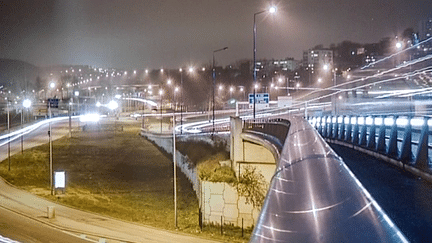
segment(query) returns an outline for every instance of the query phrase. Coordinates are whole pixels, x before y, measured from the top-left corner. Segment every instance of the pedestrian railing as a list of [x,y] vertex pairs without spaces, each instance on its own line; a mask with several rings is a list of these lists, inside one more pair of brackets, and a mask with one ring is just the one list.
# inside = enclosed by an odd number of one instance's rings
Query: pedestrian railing
[[410,165],[430,174],[431,170],[431,158],[430,158],[432,147],[431,141],[432,131],[431,133],[432,120],[427,117],[409,117],[387,116],[324,116],[320,117],[309,117],[308,120],[313,127],[320,133],[323,138],[330,139],[334,141],[344,142],[367,150],[372,151],[396,160],[406,165]]

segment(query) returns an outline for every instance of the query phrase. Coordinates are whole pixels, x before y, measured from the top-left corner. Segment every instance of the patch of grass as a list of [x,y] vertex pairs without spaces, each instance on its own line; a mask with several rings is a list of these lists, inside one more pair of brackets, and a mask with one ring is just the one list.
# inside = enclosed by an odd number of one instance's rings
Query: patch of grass
[[73,138],[63,138],[53,142],[53,160],[54,170],[65,170],[67,178],[65,194],[58,197],[50,195],[49,186],[49,148],[47,144],[27,150],[22,155],[18,154],[11,157],[11,171],[8,171],[8,164],[7,160],[0,163],[0,176],[16,186],[39,196],[80,209],[134,222],[169,230],[175,230],[225,242],[247,242],[251,231],[246,231],[245,239],[241,237],[241,229],[227,227],[224,231],[225,235],[221,236],[217,226],[206,226],[201,233],[199,226],[199,210],[198,201],[190,183],[180,171],[177,172],[178,200],[178,230],[174,226],[173,183],[173,165],[170,158],[161,153],[158,149],[148,141],[138,135],[139,125],[123,124],[124,128],[123,132],[101,131],[91,131],[74,133]]
[[232,183],[236,181],[235,173],[230,167],[226,166],[221,166],[219,162],[224,160],[225,158],[224,154],[219,153],[211,157],[206,160],[200,162],[197,167],[199,176],[201,180],[216,182],[223,182]]
[[202,141],[190,141],[186,142],[176,142],[177,149],[183,154],[188,156],[192,163],[192,167],[196,166],[200,163],[207,160],[212,159],[215,155],[222,156],[221,160],[225,160],[229,159],[229,153],[226,149],[226,145],[223,141],[217,142],[213,145]]

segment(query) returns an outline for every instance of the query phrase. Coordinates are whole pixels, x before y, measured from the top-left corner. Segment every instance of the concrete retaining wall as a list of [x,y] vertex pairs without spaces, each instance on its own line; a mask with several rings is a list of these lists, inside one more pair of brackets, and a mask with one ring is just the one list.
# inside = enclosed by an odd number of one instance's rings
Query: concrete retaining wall
[[[236,188],[233,187],[226,183],[221,183],[202,181],[199,178],[196,168],[190,168],[191,164],[188,157],[176,150],[176,164],[187,177],[192,184],[195,191],[201,207],[203,224],[220,224],[222,215],[222,223],[241,227],[243,222],[243,227],[249,227],[254,225],[259,215],[259,210],[254,209],[252,205],[246,203],[245,197],[239,197]],[[161,136],[157,134],[145,133],[141,134],[168,153],[172,154],[173,146],[172,136]],[[267,164],[251,163],[244,164],[240,162],[239,167],[250,165],[258,168],[258,171],[264,175],[267,180],[269,179],[266,172],[270,171],[274,172],[275,164],[271,163]],[[204,136],[200,137],[198,136],[191,138],[180,138],[177,140],[185,141],[190,139],[195,140],[200,140],[211,143],[213,142]],[[229,137],[221,138],[227,141]]]
[[226,183],[220,183],[203,181],[201,190],[202,200],[201,198],[202,203],[203,223],[210,224],[220,224],[222,215],[222,224],[232,224],[241,227],[243,218],[243,227],[249,227],[254,225],[260,212],[250,204],[246,204],[245,197],[239,197],[236,188],[233,187]]

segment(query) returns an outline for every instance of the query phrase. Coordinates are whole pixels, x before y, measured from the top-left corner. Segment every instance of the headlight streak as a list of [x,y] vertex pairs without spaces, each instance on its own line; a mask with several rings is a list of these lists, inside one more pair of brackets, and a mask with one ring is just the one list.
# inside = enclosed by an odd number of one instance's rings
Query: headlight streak
[[[380,73],[376,74],[363,78],[361,78],[333,86],[325,88],[319,91],[314,91],[304,95],[299,98],[299,100],[318,92],[329,91],[338,87],[354,84],[360,82],[364,82],[368,79],[375,78],[391,72],[396,71],[401,69],[427,60],[432,59],[432,55],[427,55],[427,56],[413,60],[395,68],[390,69]],[[400,76],[388,79],[382,80],[351,88],[341,91],[336,91],[330,94],[311,99],[307,101],[300,102],[292,107],[299,105],[303,105],[307,102],[310,102],[318,100],[338,94],[342,92],[351,91],[355,90],[360,89],[374,85],[394,81],[403,78],[411,77],[412,76],[417,75],[421,72],[429,71],[430,67],[426,67]]]
[[[70,118],[68,117],[56,117],[58,118],[47,119],[32,125],[26,127],[22,129],[0,136],[0,140],[3,140],[8,138],[9,136],[10,138],[11,139],[0,144],[0,146],[2,146],[17,139],[23,135],[25,135],[35,130],[41,126],[50,122],[54,122],[63,120],[68,119]],[[78,116],[74,116],[71,118],[78,118]]]
[[151,100],[146,99],[134,98],[124,98],[122,99],[136,101],[142,102],[148,104],[152,106],[157,106],[157,103]]
[[[181,125],[177,125],[175,128],[176,133],[182,131],[184,132],[182,133],[200,133],[203,131],[200,129],[204,128],[208,127],[208,128],[212,127],[212,123],[207,120],[204,121],[194,122],[186,124]],[[256,119],[263,118],[271,116],[283,115],[289,113],[289,111],[284,109],[285,108],[278,108],[276,109],[268,110],[267,109],[265,113],[257,114],[256,115]],[[223,118],[221,119],[215,119],[215,125],[226,124],[224,123],[229,123],[229,118]],[[239,117],[243,120],[246,120],[253,119],[253,115],[244,115]]]
[[367,65],[361,68],[362,70],[375,65],[386,60],[392,59],[391,58],[409,50],[416,48],[429,41],[432,41],[432,37],[418,43],[417,44],[403,50],[393,54],[387,57],[372,63],[370,63]]
[[[372,83],[366,84],[349,89],[346,90],[350,91],[366,88],[367,87],[375,85],[389,82],[397,80],[401,78],[402,77],[395,77],[397,78],[392,78],[384,80],[377,81]],[[314,98],[307,101],[300,102],[292,106],[293,107],[299,106],[303,106],[307,103],[320,100],[321,99],[329,97],[330,97],[346,91],[337,91],[330,94],[325,95]],[[338,86],[332,86],[335,87],[350,84],[356,81],[356,82],[361,81],[365,81],[363,80],[353,80],[355,81],[345,83],[337,85]],[[417,73],[424,71],[424,69],[414,71],[415,74],[411,74],[411,76],[417,75]],[[309,95],[310,94],[308,94],[298,99],[301,99]],[[430,57],[427,59],[432,59],[432,55],[427,56]],[[329,91],[326,88],[321,91]]]

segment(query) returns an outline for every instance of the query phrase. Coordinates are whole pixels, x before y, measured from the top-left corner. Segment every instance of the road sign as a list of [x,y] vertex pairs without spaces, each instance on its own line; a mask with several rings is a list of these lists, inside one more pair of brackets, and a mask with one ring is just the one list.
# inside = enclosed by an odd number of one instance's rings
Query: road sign
[[[255,103],[258,104],[269,104],[269,94],[267,93],[255,93]],[[253,104],[254,102],[254,97],[253,93],[250,93],[249,96],[249,104]]]
[[58,108],[59,99],[48,99],[47,103],[47,107],[56,108]]
[[[267,93],[255,93],[255,105],[256,109],[261,109],[268,108],[269,106],[269,100],[270,102],[269,94]],[[254,104],[254,96],[252,92],[250,95],[249,93],[249,108],[253,108]]]

